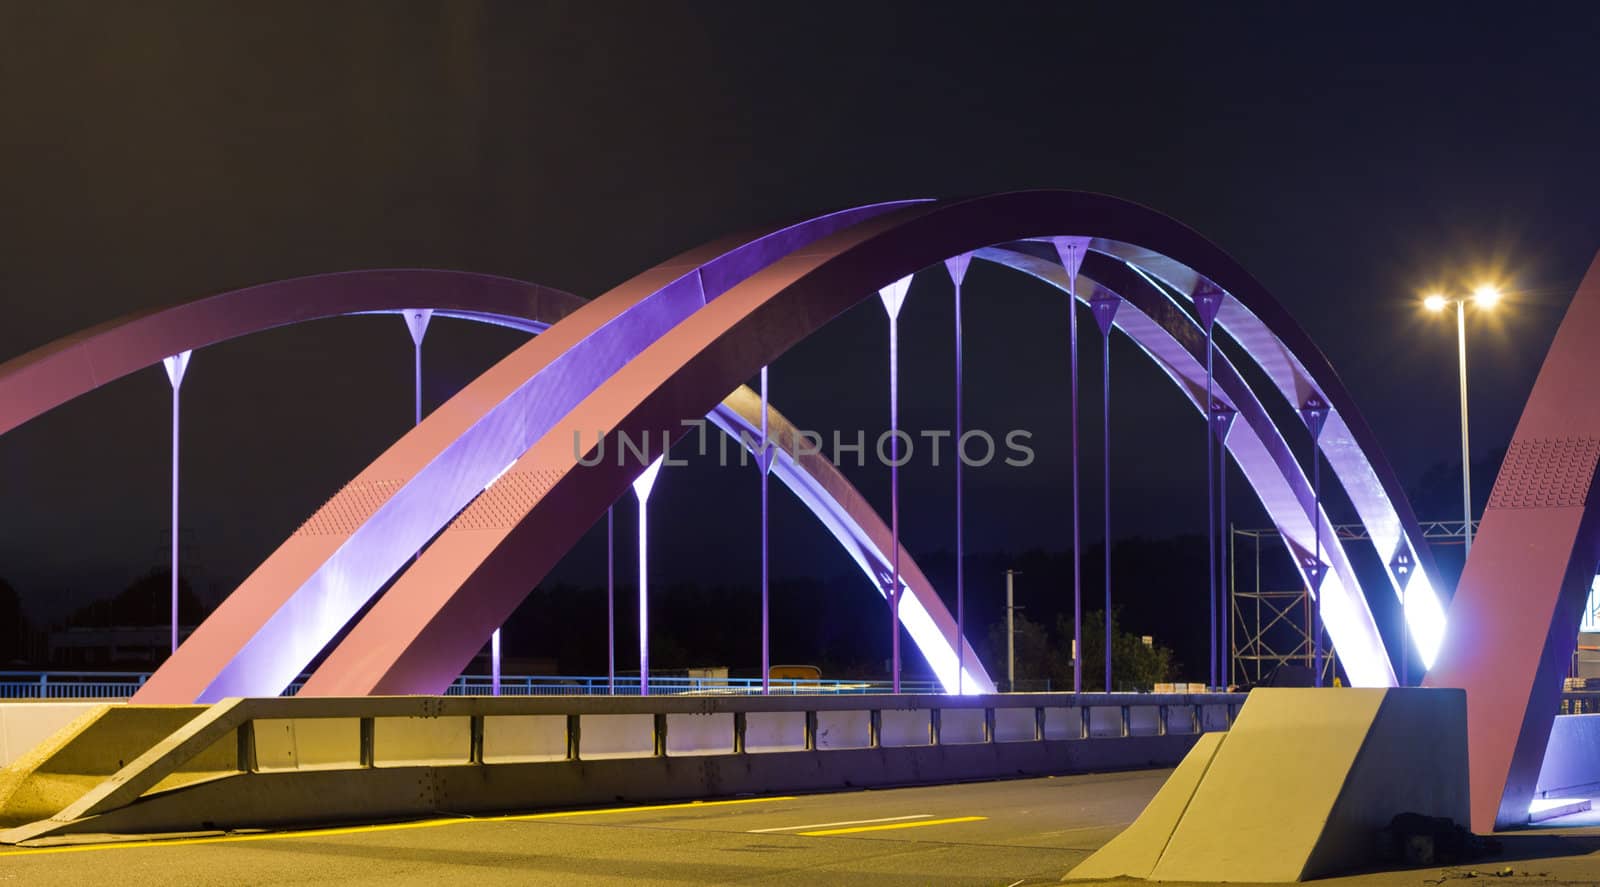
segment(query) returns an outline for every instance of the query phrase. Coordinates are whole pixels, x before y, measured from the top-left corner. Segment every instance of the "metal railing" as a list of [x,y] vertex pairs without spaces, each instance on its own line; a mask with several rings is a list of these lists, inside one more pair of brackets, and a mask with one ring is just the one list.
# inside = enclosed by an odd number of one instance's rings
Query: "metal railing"
[[[0,700],[41,699],[96,701],[123,700],[131,697],[148,678],[150,673],[124,672],[51,671],[45,672],[0,671]],[[512,697],[613,695],[606,676],[502,675],[499,695]],[[760,678],[651,676],[650,695],[759,695],[762,691]],[[891,693],[892,685],[887,681],[828,679],[770,679],[771,695],[854,695]],[[483,675],[462,675],[445,690],[447,696],[495,696],[491,677]],[[614,696],[640,696],[640,679],[637,675],[617,677]],[[903,692],[934,694],[942,692],[935,681],[902,681]],[[287,688],[283,696],[295,696],[308,676],[302,675]]]
[[1563,715],[1600,713],[1600,692],[1590,691],[1564,691],[1561,698],[1559,714]]

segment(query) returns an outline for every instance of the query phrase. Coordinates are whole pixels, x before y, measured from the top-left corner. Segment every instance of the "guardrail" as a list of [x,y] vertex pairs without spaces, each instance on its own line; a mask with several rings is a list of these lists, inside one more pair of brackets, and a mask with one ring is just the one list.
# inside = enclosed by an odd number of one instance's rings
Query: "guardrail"
[[[0,700],[37,699],[113,701],[129,699],[148,678],[150,673],[66,671],[38,672],[0,671]],[[601,676],[502,675],[498,696],[560,696],[611,695],[609,678]],[[650,689],[651,695],[757,695],[763,692],[760,678],[651,676]],[[772,695],[828,694],[849,695],[893,693],[893,687],[889,681],[830,679],[771,679],[770,686]],[[462,675],[446,689],[446,696],[496,696],[491,677],[483,675]],[[640,696],[640,679],[636,675],[616,678],[615,696]],[[935,681],[901,681],[904,693],[940,693],[942,688]],[[307,676],[301,676],[286,689],[284,696],[295,696]]]
[[1600,713],[1600,692],[1563,691],[1559,713],[1563,715]]
[[982,696],[693,696],[564,698],[404,697],[230,699],[214,705],[51,818],[0,834],[0,841],[13,843],[65,831],[137,832],[246,827],[516,809],[540,806],[935,782],[1174,765],[1201,732],[1228,729],[1246,697],[1242,694],[1018,694]]

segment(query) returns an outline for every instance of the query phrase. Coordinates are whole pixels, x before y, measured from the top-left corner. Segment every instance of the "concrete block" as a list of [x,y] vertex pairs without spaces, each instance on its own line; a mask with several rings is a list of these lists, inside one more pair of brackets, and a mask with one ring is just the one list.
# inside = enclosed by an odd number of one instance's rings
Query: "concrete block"
[[567,718],[563,715],[545,715],[541,716],[489,716],[484,718],[484,759],[486,763],[553,761],[565,760],[567,755]]
[[1230,726],[1229,707],[1225,704],[1207,704],[1201,706],[1201,723],[1204,732],[1228,730]]
[[1534,800],[1530,806],[1529,815],[1529,824],[1537,823],[1577,813],[1592,810],[1592,800],[1587,798],[1550,798]]
[[734,715],[730,713],[676,713],[667,715],[667,754],[674,756],[717,754],[731,754],[734,749]]
[[1048,740],[1068,740],[1081,738],[1082,734],[1081,708],[1075,707],[1045,707],[1045,717],[1044,738]]
[[[113,775],[199,714],[206,706],[138,706],[98,703],[90,707],[0,771],[0,825],[15,825],[52,816],[109,776]],[[182,772],[169,778],[174,783],[193,778],[191,774],[233,767],[233,760],[208,751],[196,757]],[[32,725],[35,729],[46,720],[42,717]],[[57,710],[51,717],[59,717],[65,710]]]
[[1583,796],[1600,790],[1600,714],[1561,715],[1555,718],[1535,790],[1535,798],[1579,795]]
[[1226,737],[1225,733],[1203,734],[1136,820],[1123,831],[1073,870],[1070,877],[1075,879],[1149,878],[1158,863],[1170,837],[1176,830],[1214,756]]
[[931,741],[931,726],[930,711],[926,709],[900,710],[886,709],[881,712],[880,744],[885,747],[905,747],[929,745]]
[[108,703],[86,702],[42,702],[0,702],[0,766],[7,766],[82,715],[106,707]]
[[[1373,862],[1378,847],[1375,834],[1397,814],[1407,812],[1468,822],[1465,694],[1457,689],[1272,689],[1253,690],[1232,729],[1217,746],[1176,823],[1167,805],[1153,805],[1129,830],[1113,856],[1091,855],[1070,877],[1104,877],[1107,870],[1142,866],[1154,852],[1158,859],[1145,875],[1153,880],[1270,882],[1295,881],[1325,876]],[[1189,790],[1180,782],[1169,795],[1179,797]],[[1187,781],[1195,768],[1184,770]]]
[[789,751],[800,751],[805,749],[805,712],[751,712],[746,715],[746,731],[745,748],[748,753],[765,753]]
[[1036,740],[1037,722],[1035,708],[1007,708],[995,710],[995,742],[1030,742]]
[[945,709],[940,712],[940,743],[948,745],[981,743],[985,741],[986,724],[985,711],[981,709]]
[[302,769],[359,766],[360,756],[360,723],[358,718],[303,718],[293,720],[298,768]]
[[256,761],[260,770],[305,769],[321,767],[350,767],[359,765],[360,747],[359,718],[332,718],[328,719],[262,719],[255,723]]
[[1190,706],[1169,706],[1166,713],[1167,725],[1167,734],[1192,734],[1197,732],[1194,715],[1194,709]]
[[1094,738],[1119,737],[1123,735],[1122,728],[1121,707],[1101,706],[1089,708],[1090,724],[1090,736]]
[[1129,735],[1148,736],[1157,735],[1161,732],[1160,725],[1160,710],[1159,706],[1143,705],[1129,706]]
[[853,748],[866,748],[870,746],[870,712],[866,710],[852,711],[817,711],[816,745],[819,750]]
[[626,757],[646,757],[654,754],[654,719],[652,714],[600,714],[596,715],[582,715],[580,719],[580,757],[584,759],[600,759]]
[[470,719],[465,717],[391,717],[374,719],[374,760],[376,766],[412,766],[431,763],[464,763],[470,758],[471,729]]
[[293,719],[263,719],[255,724],[255,738],[258,767],[265,771],[298,769],[298,756],[295,749],[294,723]]

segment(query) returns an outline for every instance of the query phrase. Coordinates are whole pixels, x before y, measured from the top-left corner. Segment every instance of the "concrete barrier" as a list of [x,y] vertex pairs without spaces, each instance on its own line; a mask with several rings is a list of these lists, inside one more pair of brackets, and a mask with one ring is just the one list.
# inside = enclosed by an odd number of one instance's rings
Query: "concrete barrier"
[[1064,740],[1086,738],[1081,710],[1077,707],[1047,706],[1043,712],[1044,723],[1043,738],[1047,740]]
[[819,750],[833,750],[871,747],[874,743],[872,711],[864,710],[819,711],[816,716],[816,727],[813,746]]
[[1039,719],[1035,709],[1006,707],[994,709],[994,729],[993,740],[999,742],[1031,742],[1042,738],[1039,734]]
[[579,718],[584,757],[594,759],[649,756],[655,754],[654,713],[634,714],[585,714]]
[[0,767],[7,766],[85,713],[96,710],[108,703],[100,702],[74,702],[22,701],[16,702],[0,703]]
[[566,715],[533,715],[524,717],[508,716],[489,716],[484,718],[484,762],[489,763],[510,763],[566,760],[568,756],[567,719]]
[[[18,825],[58,811],[80,795],[128,768],[182,726],[206,710],[205,706],[150,706],[136,707],[98,703],[88,708],[0,771],[0,825]],[[210,745],[196,749],[164,769],[152,787],[172,788],[234,769],[234,754],[219,755]],[[221,736],[216,742],[227,744]]]
[[1198,743],[1134,824],[1079,865],[1068,875],[1071,880],[1105,880],[1123,877],[1199,882],[1284,882],[1323,877],[1369,864],[1378,858],[1378,834],[1399,812],[1444,817],[1465,825],[1469,816],[1465,692],[1451,689],[1266,689],[1253,690],[1231,731]]
[[744,751],[751,753],[767,753],[789,751],[799,751],[807,749],[807,714],[802,711],[782,711],[778,712],[750,712],[746,714],[745,739]]
[[1541,799],[1560,797],[1588,797],[1600,790],[1600,714],[1561,715],[1555,718],[1534,795]]
[[892,748],[927,746],[932,744],[932,709],[885,709],[880,712],[880,734],[879,745]]
[[989,730],[986,711],[974,709],[948,709],[940,712],[938,740],[939,744],[951,745],[983,743],[989,740]]
[[681,756],[715,754],[732,754],[735,750],[735,714],[728,712],[667,714],[665,752],[672,756]]
[[[84,741],[95,729],[84,728],[48,757],[57,767],[73,759],[85,768],[66,804],[61,793],[26,809],[39,818],[0,833],[0,843],[17,843],[63,834],[183,831],[380,820],[441,813],[495,812],[579,805],[959,781],[1174,765],[1199,735],[1160,730],[1174,708],[1189,710],[1188,724],[1204,721],[1202,709],[1218,697],[1039,694],[978,697],[919,696],[511,698],[441,697],[237,699],[153,715],[147,707],[123,706],[119,718],[126,723],[167,719],[170,735],[127,742],[119,770],[81,757],[104,744]],[[1115,736],[1086,737],[1089,722],[1117,724]],[[1131,724],[1154,726],[1150,736],[1132,732]]]
[[325,719],[265,719],[255,722],[255,737],[257,764],[263,771],[350,767],[359,766],[360,731],[359,720],[352,718],[329,718]]

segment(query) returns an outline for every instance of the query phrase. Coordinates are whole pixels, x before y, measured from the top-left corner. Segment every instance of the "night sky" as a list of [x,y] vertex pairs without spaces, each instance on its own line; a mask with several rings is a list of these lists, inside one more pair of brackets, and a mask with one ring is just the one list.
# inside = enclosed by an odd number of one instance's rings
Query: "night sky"
[[[1418,309],[1421,292],[1495,279],[1511,294],[1496,315],[1470,320],[1474,459],[1504,447],[1565,304],[1600,244],[1600,10],[1591,4],[1369,4],[491,3],[0,3],[0,361],[121,314],[296,275],[363,268],[439,267],[503,274],[592,297],[701,242],[869,201],[1053,187],[1109,192],[1170,214],[1221,244],[1274,293],[1331,358],[1409,488],[1459,462],[1453,326]],[[263,334],[196,352],[184,390],[184,569],[206,599],[226,594],[311,512],[411,424],[410,342],[398,317],[346,318]],[[169,388],[155,367],[105,387],[0,438],[0,573],[42,625],[166,562]],[[1036,464],[969,472],[968,550],[995,553],[1068,547],[1065,305],[1058,293],[999,269],[974,267],[967,290],[969,426],[1034,433]],[[1125,341],[1114,343],[1114,536],[1164,537],[1205,531],[1202,423],[1165,379]],[[652,502],[661,579],[747,586],[756,580],[755,473],[700,464],[666,475]],[[885,320],[872,299],[773,365],[773,403],[804,428],[878,433],[887,426]],[[917,277],[902,320],[903,427],[944,428],[951,423],[950,285],[942,271]],[[425,343],[425,403],[436,406],[524,339],[517,333],[439,320]],[[954,542],[949,458],[937,469],[920,459],[902,475],[908,550],[931,559]],[[846,577],[854,568],[787,493],[777,497],[774,575],[798,579]],[[594,534],[551,580],[593,585],[605,576]],[[1098,342],[1084,346],[1085,435],[1098,441]],[[846,470],[879,507],[887,506],[886,470]],[[1085,479],[1085,542],[1100,541],[1099,482]],[[1423,519],[1455,517],[1448,489],[1417,504]],[[1236,495],[1235,521],[1259,526],[1261,512]],[[1129,589],[1147,607],[1181,589]],[[973,593],[992,595],[1000,577],[983,575]]]

